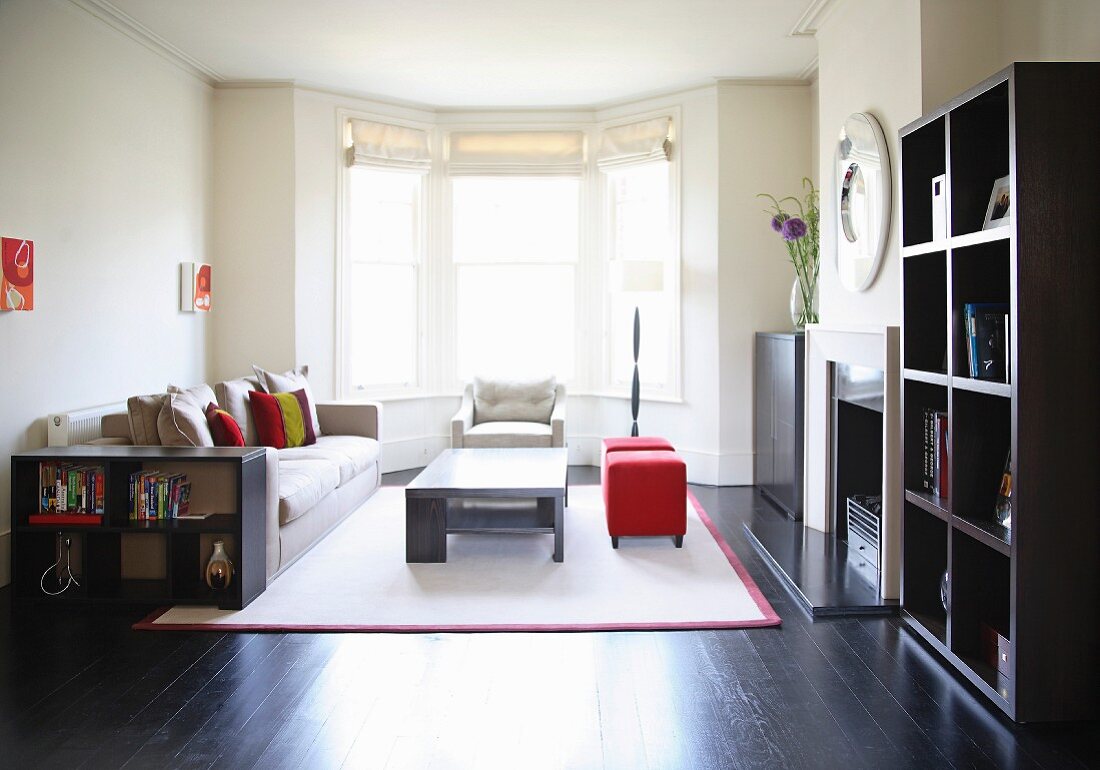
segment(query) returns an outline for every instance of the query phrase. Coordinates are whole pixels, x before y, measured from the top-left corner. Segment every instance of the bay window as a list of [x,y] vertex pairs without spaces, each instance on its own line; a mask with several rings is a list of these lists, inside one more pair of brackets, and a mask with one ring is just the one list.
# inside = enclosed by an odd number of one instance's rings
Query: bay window
[[[633,367],[633,313],[639,307],[643,330],[640,362],[642,395],[674,398],[679,392],[679,272],[676,176],[670,153],[671,117],[664,116],[623,125],[536,129],[435,129],[345,119],[347,167],[343,180],[342,256],[339,269],[340,323],[339,365],[342,394],[384,396],[415,392],[447,392],[478,374],[513,376],[553,374],[576,392],[628,393]],[[618,279],[622,266],[645,267],[644,273],[659,275],[658,289]]]

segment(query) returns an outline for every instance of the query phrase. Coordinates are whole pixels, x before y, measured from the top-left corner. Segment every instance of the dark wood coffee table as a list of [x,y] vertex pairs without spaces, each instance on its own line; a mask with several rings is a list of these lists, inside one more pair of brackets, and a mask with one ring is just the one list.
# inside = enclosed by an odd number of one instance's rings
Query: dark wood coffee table
[[[564,506],[567,484],[567,448],[502,449],[447,449],[431,462],[406,488],[406,559],[407,563],[446,562],[448,533],[523,532],[554,534],[553,561],[563,562]],[[470,501],[487,498],[535,499],[535,506],[523,508],[479,505]]]

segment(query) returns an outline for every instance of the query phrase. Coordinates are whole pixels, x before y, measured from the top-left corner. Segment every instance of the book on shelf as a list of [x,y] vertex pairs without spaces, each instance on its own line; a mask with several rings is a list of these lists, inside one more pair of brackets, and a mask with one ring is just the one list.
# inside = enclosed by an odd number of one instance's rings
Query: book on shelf
[[105,491],[105,472],[103,466],[91,466],[70,464],[57,461],[41,461],[39,465],[40,496],[37,513],[44,514],[65,513],[75,515],[102,515],[104,511]]
[[946,412],[928,408],[923,411],[924,426],[922,468],[922,488],[928,493],[941,498],[946,498],[948,494],[948,421]]
[[176,518],[181,512],[185,514],[189,511],[190,484],[185,474],[165,474],[154,469],[131,474],[129,482],[129,518],[133,521],[146,521]]
[[970,378],[1006,382],[1008,305],[1004,303],[965,303],[964,310],[966,328],[967,356],[969,364],[969,374]]

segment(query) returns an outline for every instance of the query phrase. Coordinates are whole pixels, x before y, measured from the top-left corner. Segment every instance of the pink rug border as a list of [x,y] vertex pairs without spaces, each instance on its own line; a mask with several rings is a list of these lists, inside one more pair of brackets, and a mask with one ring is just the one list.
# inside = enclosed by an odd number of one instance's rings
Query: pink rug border
[[696,622],[564,624],[480,624],[452,625],[379,625],[337,624],[321,625],[299,624],[266,625],[248,624],[157,624],[156,620],[170,610],[171,606],[159,608],[132,626],[132,630],[161,631],[208,631],[265,633],[294,632],[434,633],[581,632],[608,631],[710,630],[760,628],[779,626],[782,622],[749,573],[693,493],[688,489],[687,496],[703,524],[711,535],[764,617],[760,620]]

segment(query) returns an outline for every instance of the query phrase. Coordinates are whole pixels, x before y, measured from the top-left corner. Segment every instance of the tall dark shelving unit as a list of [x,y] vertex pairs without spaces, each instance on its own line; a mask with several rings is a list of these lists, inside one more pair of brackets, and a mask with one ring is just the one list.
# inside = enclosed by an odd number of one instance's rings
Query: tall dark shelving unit
[[[63,603],[95,603],[215,605],[222,609],[241,609],[266,589],[266,457],[264,448],[194,448],[85,445],[47,448],[14,454],[11,458],[12,578],[15,599]],[[39,511],[39,466],[44,460],[104,468],[105,479],[105,511],[100,524],[34,524],[29,516]],[[145,470],[187,474],[192,482],[191,507],[194,512],[212,513],[207,518],[194,520],[171,519],[147,521],[130,521],[129,475]],[[43,593],[38,582],[44,571],[57,559],[59,535],[69,537],[81,584],[54,598]],[[235,572],[229,587],[221,592],[212,591],[203,580],[205,564],[216,539],[224,540]]]
[[[1008,716],[1020,722],[1091,718],[1100,713],[1100,505],[1096,502],[1100,461],[1100,338],[1096,333],[1100,293],[1100,239],[1096,230],[1100,201],[1100,63],[1016,63],[900,131],[903,282],[903,378],[902,401],[904,490],[901,605],[906,623]],[[969,378],[963,306],[969,302],[1003,302],[1009,306],[1009,368],[1006,383]],[[947,411],[949,428],[949,481],[947,497],[934,497],[921,489],[925,408]],[[993,181],[1008,174],[1011,182],[1011,223],[982,230]],[[1006,454],[1010,447],[1014,472],[1012,530],[997,525],[992,517]],[[942,173],[947,177],[947,234],[934,239],[930,180]],[[1007,639],[1007,661],[992,667],[981,640],[989,627]],[[939,602],[940,574],[950,572],[950,611]]]

